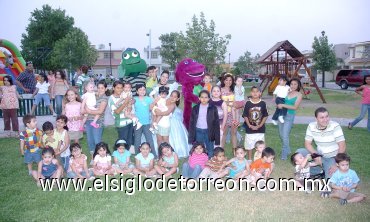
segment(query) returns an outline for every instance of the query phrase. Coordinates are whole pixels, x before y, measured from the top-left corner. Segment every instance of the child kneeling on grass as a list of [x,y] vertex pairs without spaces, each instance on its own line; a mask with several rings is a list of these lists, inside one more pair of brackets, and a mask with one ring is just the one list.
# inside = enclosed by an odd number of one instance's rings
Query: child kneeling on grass
[[222,172],[224,171],[222,167],[227,161],[227,157],[225,157],[225,153],[224,149],[220,147],[216,147],[214,150],[214,156],[206,163],[206,167],[203,170],[199,176],[199,178],[213,178],[211,179],[221,178],[225,176],[228,172],[224,173]]
[[128,174],[130,174],[132,171],[134,167],[130,162],[130,158],[131,154],[129,151],[129,146],[126,142],[125,140],[119,139],[118,139],[115,144],[115,150],[112,155],[114,159],[114,162],[113,167],[117,173]]
[[82,153],[82,149],[80,145],[78,143],[74,143],[70,145],[70,147],[71,157],[69,161],[69,168],[67,172],[67,177],[70,178],[85,178],[91,180],[96,179],[93,175],[93,171],[87,167],[87,157],[86,155]]
[[272,164],[275,156],[275,152],[272,148],[268,147],[266,147],[262,152],[262,157],[253,162],[250,166],[250,173],[246,171],[244,171],[242,177],[246,177],[248,181],[250,184],[255,186],[258,179],[263,178],[266,180],[268,179],[272,172],[273,167]]
[[139,148],[140,152],[140,153],[135,156],[135,167],[133,171],[134,174],[137,175],[141,174],[147,177],[151,177],[156,175],[156,171],[154,168],[154,155],[150,152],[151,150],[150,144],[147,142],[143,142]]
[[335,158],[336,163],[339,169],[334,173],[330,179],[330,184],[332,191],[329,196],[333,198],[340,198],[340,204],[343,205],[349,203],[359,202],[365,199],[367,197],[363,194],[354,191],[357,187],[360,180],[355,171],[349,168],[350,161],[350,157],[345,153],[338,153]]
[[159,175],[163,175],[167,177],[169,177],[174,174],[178,172],[178,157],[173,148],[169,143],[165,142],[164,142],[159,145],[158,151],[159,153],[159,159],[158,163],[154,167],[156,171]]
[[32,171],[32,174],[34,178],[37,182],[38,187],[39,186],[41,185],[40,180],[41,179],[48,179],[53,178],[58,179],[61,177],[63,170],[58,161],[55,157],[54,149],[50,147],[45,147],[42,151],[42,159],[38,164],[38,170],[36,171]]

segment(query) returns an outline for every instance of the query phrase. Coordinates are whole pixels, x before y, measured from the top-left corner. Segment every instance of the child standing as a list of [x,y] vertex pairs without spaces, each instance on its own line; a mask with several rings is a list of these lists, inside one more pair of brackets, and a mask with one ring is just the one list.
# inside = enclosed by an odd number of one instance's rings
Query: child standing
[[222,139],[223,135],[223,129],[225,128],[227,119],[228,112],[227,111],[227,107],[226,103],[222,100],[221,95],[221,90],[220,86],[216,86],[218,85],[214,86],[213,86],[211,90],[211,100],[208,102],[211,104],[215,106],[216,106],[218,112],[220,128],[220,135],[221,147],[222,147],[226,144],[222,143],[226,141]]
[[[83,113],[85,109],[85,105],[88,109],[96,111],[97,110],[96,105],[96,96],[95,89],[94,91],[95,86],[93,82],[88,82],[85,87],[86,93],[83,94],[81,98],[82,98],[81,113]],[[100,115],[95,115],[93,121],[89,124],[95,128],[99,128],[99,124],[97,124],[97,120],[99,119]],[[80,128],[81,131],[83,131],[83,128],[87,120],[88,114],[85,114],[82,121]]]
[[47,76],[43,73],[42,72],[39,76],[39,82],[37,82],[36,87],[36,89],[31,98],[35,98],[34,101],[34,103],[31,109],[31,115],[33,115],[36,109],[36,108],[42,100],[44,102],[45,106],[48,106],[53,116],[56,117],[57,115],[54,111],[53,107],[51,106],[50,99],[51,88],[49,83],[48,82]]
[[55,101],[56,111],[57,115],[60,115],[62,112],[62,105],[63,97],[66,93],[69,87],[66,77],[63,71],[61,70],[62,71],[57,71],[55,75],[55,81],[52,87],[52,91],[54,96],[55,96]]
[[92,180],[96,178],[94,177],[93,176],[93,171],[87,167],[87,157],[86,155],[82,153],[82,149],[80,145],[77,143],[72,143],[70,147],[70,151],[71,155],[69,164],[69,168],[67,172],[67,177],[70,178],[86,178]]
[[[126,98],[130,98],[132,101],[132,88],[131,83],[127,82],[126,81],[123,85],[123,90],[120,96],[120,99],[114,105],[118,107],[121,106],[123,102],[124,100],[125,102]],[[136,126],[136,129],[140,129],[142,126],[135,114],[135,110],[133,109],[132,104],[128,104],[128,106],[124,108],[123,112],[124,112],[125,117],[131,119],[133,122],[133,126]]]
[[[11,137],[17,137],[19,134],[19,129],[17,113],[17,109],[19,109],[19,103],[18,99],[19,99],[23,98],[18,94],[16,87],[13,83],[12,77],[8,75],[3,78],[4,86],[0,86],[0,100],[1,98],[0,108],[2,109],[4,121],[4,131],[6,132],[6,136]],[[10,124],[11,122],[12,127],[11,129]],[[13,133],[10,130],[12,129]]]
[[66,173],[69,167],[69,159],[71,154],[69,149],[70,143],[70,137],[69,139],[68,129],[67,125],[68,119],[65,115],[59,115],[56,119],[56,128],[54,131],[54,135],[62,141],[59,150],[59,154],[55,154],[60,156],[61,162],[65,171]]
[[129,147],[125,140],[119,139],[115,142],[115,150],[112,155],[114,159],[114,162],[113,167],[117,173],[128,174],[132,172],[133,165],[131,165],[130,160],[131,153],[129,151]]
[[204,75],[203,79],[204,85],[203,89],[209,91],[207,92],[211,92],[212,87],[211,80],[211,75],[207,73],[207,74]]
[[232,165],[225,171],[229,173],[228,177],[236,179],[242,178],[243,174],[249,172],[249,164],[247,160],[245,159],[246,151],[244,148],[245,147],[237,147],[235,150],[235,157],[226,162],[222,167],[223,168],[228,165]]
[[203,170],[199,176],[199,178],[210,178],[214,179],[223,177],[227,172],[223,174],[222,171],[222,166],[227,163],[227,158],[225,157],[225,153],[224,149],[220,147],[216,147],[214,150],[214,155],[206,164],[206,166]]
[[[243,107],[245,98],[245,90],[243,86],[243,79],[241,76],[237,76],[235,80],[236,86],[235,84],[234,93],[235,97],[233,98],[235,99],[234,102],[237,106],[238,107]],[[232,108],[232,112],[234,123],[234,125],[239,126],[240,122],[240,109],[242,108],[234,108],[234,105]]]
[[[287,85],[288,80],[286,76],[281,76],[279,79],[278,85],[276,87],[273,93],[273,100],[275,100],[276,105],[285,103],[285,99],[288,94],[288,93],[290,90],[290,86]],[[272,122],[274,125],[278,125],[277,124],[276,120],[278,120],[282,123],[284,123],[284,117],[287,113],[287,109],[285,108],[281,108],[283,109],[276,108],[275,112],[272,118]]]
[[37,185],[40,186],[40,179],[48,179],[53,178],[58,179],[61,177],[63,170],[62,172],[62,167],[60,166],[58,161],[55,157],[54,149],[50,147],[45,147],[42,152],[42,159],[38,164],[38,170],[36,171],[32,171],[33,178],[37,181]]
[[255,152],[254,156],[253,161],[255,161],[261,158],[262,157],[262,153],[263,151],[266,147],[265,142],[261,140],[260,140],[256,142],[254,148],[255,148]]
[[200,143],[196,142],[193,146],[189,153],[189,158],[188,162],[184,162],[182,168],[182,175],[186,178],[197,178],[205,167],[206,164],[208,160],[208,156],[205,148],[203,144],[204,143]]
[[141,144],[140,149],[140,153],[136,155],[135,160],[135,168],[133,171],[134,174],[137,175],[141,174],[146,176],[147,177],[151,177],[155,175],[156,174],[156,170],[154,168],[154,155],[150,152],[151,150],[150,144],[146,142],[145,142]]
[[243,117],[245,121],[245,130],[246,128],[245,142],[244,146],[248,153],[248,161],[251,162],[252,158],[252,150],[254,147],[256,142],[260,140],[265,141],[265,124],[268,114],[265,102],[261,100],[261,93],[259,89],[255,85],[251,89],[251,97],[249,101],[247,101],[244,108]]
[[[315,166],[317,166],[318,165],[314,162],[309,162],[311,158],[311,156],[312,155],[308,154],[304,157],[301,153],[297,152],[291,156],[291,162],[295,167],[295,179],[297,183],[296,182],[298,188],[304,187],[305,183],[305,179],[309,179],[310,177],[310,167]],[[306,192],[310,193],[310,190],[308,189],[307,188]]]
[[248,182],[252,184],[252,185],[256,185],[257,180],[264,177],[265,181],[271,175],[272,171],[272,165],[275,155],[275,153],[273,149],[269,147],[266,147],[262,152],[262,157],[259,159],[253,162],[250,166],[250,173],[246,172],[245,171],[243,177],[247,176]]
[[153,167],[155,168],[157,173],[164,176],[169,177],[173,174],[175,174],[178,170],[178,157],[171,145],[166,142],[164,142],[160,144],[158,149],[159,153],[159,159],[158,163]]
[[146,92],[148,96],[152,91],[155,86],[156,86],[158,81],[157,76],[157,71],[158,69],[154,66],[149,66],[146,71],[146,72],[148,76],[145,86],[146,86]]
[[111,159],[111,155],[108,146],[105,142],[101,142],[96,145],[95,151],[93,155],[93,161],[94,159],[93,165],[93,169],[94,175],[98,176],[111,175],[115,174],[115,170],[112,168]]
[[65,106],[64,105],[63,110],[62,114],[66,116],[68,119],[67,126],[69,130],[68,132],[69,134],[70,140],[74,142],[75,143],[79,143],[79,139],[81,139],[83,135],[81,131],[80,130],[82,124],[81,121],[82,117],[81,112],[81,100],[79,96],[74,90],[70,89],[66,92],[65,98],[64,96]]
[[188,141],[191,145],[194,142],[204,143],[206,147],[209,158],[213,157],[213,153],[214,145],[220,145],[220,128],[218,112],[217,108],[213,105],[209,104],[210,97],[210,93],[206,90],[202,90],[199,95],[200,104],[195,105],[192,109],[190,120],[189,129],[189,137]]
[[20,151],[22,156],[24,156],[24,163],[26,163],[28,168],[29,175],[32,175],[32,163],[39,163],[41,159],[41,150],[42,145],[41,141],[42,133],[43,132],[38,129],[37,128],[37,121],[35,116],[27,114],[23,118],[23,122],[26,127],[26,129],[20,133]]
[[359,202],[365,199],[366,197],[364,194],[355,192],[355,188],[356,189],[360,180],[355,171],[349,168],[350,161],[350,157],[345,153],[338,153],[335,158],[336,163],[339,169],[334,173],[330,179],[330,185],[332,189],[332,194],[331,192],[330,197],[335,198],[340,198],[340,204],[343,205],[349,203]]

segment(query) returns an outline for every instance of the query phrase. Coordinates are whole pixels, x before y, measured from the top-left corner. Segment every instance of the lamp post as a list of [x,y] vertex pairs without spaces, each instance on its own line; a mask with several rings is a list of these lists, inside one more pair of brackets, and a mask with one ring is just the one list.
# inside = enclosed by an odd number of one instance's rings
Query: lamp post
[[149,59],[148,57],[149,61],[149,66],[151,66],[151,29],[148,31],[150,32],[145,35],[149,37],[149,49],[148,51],[149,55]]
[[229,71],[231,70],[231,66],[230,63],[231,65],[230,61],[230,57],[231,53],[229,53]]
[[110,74],[112,77],[112,70],[111,57],[112,53],[111,55],[111,43],[109,43],[110,51],[109,49],[110,54],[109,52],[110,64]]

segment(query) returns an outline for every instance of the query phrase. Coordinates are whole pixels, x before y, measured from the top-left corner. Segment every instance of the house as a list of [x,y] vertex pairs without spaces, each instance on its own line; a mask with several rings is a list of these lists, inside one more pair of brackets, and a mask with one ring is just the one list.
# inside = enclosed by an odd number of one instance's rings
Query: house
[[352,44],[349,48],[349,56],[348,60],[349,68],[351,69],[355,69],[359,68],[363,69],[366,68],[370,68],[370,41],[364,41],[366,42],[361,42]]
[[[98,54],[98,58],[94,66],[93,65],[93,70],[94,74],[103,74],[103,76],[106,76],[112,73],[114,77],[116,77],[117,79],[118,73],[118,66],[120,65],[122,52],[125,49],[118,49],[120,50],[115,49],[109,50],[111,49],[106,49],[104,45],[99,45],[99,49],[97,49]],[[110,67],[112,67],[112,70],[110,70]]]
[[160,56],[161,49],[159,46],[154,48],[151,48],[150,52],[151,56],[150,60],[149,58],[149,47],[146,47],[143,49],[144,51],[143,55],[141,55],[141,58],[144,59],[148,66],[152,65],[157,67],[158,69],[157,77],[158,76],[159,78],[160,72],[161,74],[163,70],[169,70],[170,72],[170,80],[172,80],[174,79],[174,75],[173,70],[170,70],[170,66],[168,64],[164,63],[161,54]]

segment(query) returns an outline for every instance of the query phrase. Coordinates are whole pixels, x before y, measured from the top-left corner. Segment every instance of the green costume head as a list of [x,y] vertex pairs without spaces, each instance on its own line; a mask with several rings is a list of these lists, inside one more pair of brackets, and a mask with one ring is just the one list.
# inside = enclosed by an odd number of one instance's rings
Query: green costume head
[[146,62],[142,59],[140,58],[140,54],[136,49],[132,48],[127,48],[122,54],[122,59],[121,63],[118,68],[118,76],[119,78],[130,77],[135,77],[139,75],[141,73],[145,73],[147,67]]

